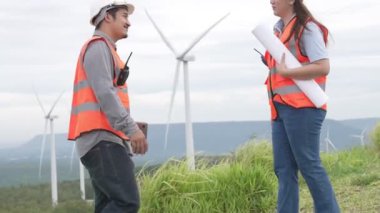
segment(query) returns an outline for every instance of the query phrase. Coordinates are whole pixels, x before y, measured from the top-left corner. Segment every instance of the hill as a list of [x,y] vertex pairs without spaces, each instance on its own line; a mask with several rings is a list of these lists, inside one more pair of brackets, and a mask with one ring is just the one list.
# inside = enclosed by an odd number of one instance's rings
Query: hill
[[[210,155],[221,155],[232,152],[240,145],[253,138],[270,140],[270,121],[241,121],[239,122],[218,122],[194,123],[194,143],[197,154]],[[38,180],[38,170],[42,136],[37,135],[19,147],[0,149],[0,186],[24,184],[41,183],[48,182],[50,178],[50,148],[49,143],[46,143],[45,151],[43,157],[43,171],[42,178]],[[162,124],[154,124],[149,126],[148,136],[149,144],[149,150],[147,154],[143,156],[135,156],[134,160],[137,166],[159,164],[173,157],[180,158],[185,155],[185,131],[184,124],[172,124],[170,127],[167,149],[164,149],[164,138],[166,125]],[[360,139],[350,136],[360,134],[365,127],[368,133],[380,119],[378,118],[369,118],[363,119],[344,120],[340,121],[327,119],[323,126],[321,134],[321,143],[323,144],[328,130],[330,134],[330,138],[339,150],[349,149],[360,144]],[[74,158],[70,159],[73,153],[73,143],[66,140],[66,134],[56,134],[56,142],[58,173],[59,181],[79,179],[79,160],[74,153]],[[322,152],[325,146],[321,146]]]

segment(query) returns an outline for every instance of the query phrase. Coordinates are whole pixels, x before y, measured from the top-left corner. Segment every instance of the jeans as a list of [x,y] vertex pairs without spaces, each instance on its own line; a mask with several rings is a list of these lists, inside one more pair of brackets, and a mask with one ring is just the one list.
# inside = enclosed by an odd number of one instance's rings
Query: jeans
[[323,168],[319,154],[320,138],[320,132],[322,124],[326,114],[324,110],[312,108],[303,108],[297,109],[283,104],[275,103],[278,114],[278,118],[272,122],[272,138],[274,158],[274,168],[278,181],[279,187],[278,192],[277,211],[280,213],[295,213],[299,212],[299,196],[298,171],[300,171],[306,182],[311,193],[314,203],[314,210],[318,213],[333,213],[340,212],[331,183],[324,168]]
[[128,212],[133,213],[138,212],[140,204],[139,194],[134,172],[134,164],[130,157],[126,148],[116,143],[104,141],[102,141],[95,146],[85,155],[80,160],[89,172],[95,194],[95,213],[124,213]]

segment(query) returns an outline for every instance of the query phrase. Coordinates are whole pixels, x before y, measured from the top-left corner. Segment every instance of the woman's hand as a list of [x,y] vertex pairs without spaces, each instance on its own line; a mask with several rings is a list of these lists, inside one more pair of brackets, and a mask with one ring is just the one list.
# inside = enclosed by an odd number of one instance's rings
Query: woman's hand
[[277,64],[276,69],[277,69],[277,73],[284,77],[289,77],[289,70],[286,65],[285,62],[285,53],[283,53],[281,59],[280,64]]
[[308,80],[313,79],[317,77],[324,76],[328,75],[330,68],[328,59],[321,59],[319,60],[296,68],[290,69],[286,66],[285,61],[285,53],[283,53],[280,63],[276,65],[277,73],[280,75],[287,78],[290,78],[298,80]]

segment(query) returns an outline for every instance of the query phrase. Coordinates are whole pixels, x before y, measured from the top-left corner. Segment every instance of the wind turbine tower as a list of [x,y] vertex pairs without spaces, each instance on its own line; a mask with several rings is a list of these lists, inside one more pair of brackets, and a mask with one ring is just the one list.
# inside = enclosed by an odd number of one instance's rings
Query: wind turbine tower
[[86,200],[85,187],[85,172],[83,164],[80,162],[79,161],[80,177],[80,186],[81,196],[82,200]]
[[188,164],[189,169],[194,170],[195,168],[195,164],[193,132],[192,125],[190,103],[190,88],[189,83],[188,62],[195,60],[195,57],[191,55],[187,55],[192,49],[206,34],[227,17],[229,13],[225,15],[217,21],[212,25],[204,32],[190,44],[188,48],[180,54],[176,51],[150,15],[146,9],[145,11],[146,15],[152,23],[158,33],[163,41],[166,45],[173,53],[177,61],[172,91],[167,122],[165,137],[165,149],[167,146],[167,142],[170,122],[174,99],[177,87],[180,69],[181,63],[183,66],[184,86],[185,106],[185,123],[186,145],[186,156]]
[[[81,196],[82,200],[86,200],[85,185],[85,170],[83,165],[79,159],[79,166],[80,184],[80,188]],[[73,142],[71,155],[70,168],[70,172],[72,172],[73,166],[74,157],[75,149],[75,142]]]
[[41,148],[40,160],[39,171],[39,178],[41,178],[42,161],[46,139],[47,131],[48,124],[50,124],[50,141],[51,153],[50,158],[51,168],[51,188],[52,206],[55,207],[58,203],[58,195],[57,176],[56,155],[55,139],[54,130],[54,119],[56,119],[59,117],[56,115],[52,115],[52,113],[56,105],[63,94],[63,92],[60,94],[52,106],[49,112],[47,114],[42,104],[36,91],[34,90],[36,98],[39,104],[44,115],[45,122],[45,126],[44,130],[42,143]]

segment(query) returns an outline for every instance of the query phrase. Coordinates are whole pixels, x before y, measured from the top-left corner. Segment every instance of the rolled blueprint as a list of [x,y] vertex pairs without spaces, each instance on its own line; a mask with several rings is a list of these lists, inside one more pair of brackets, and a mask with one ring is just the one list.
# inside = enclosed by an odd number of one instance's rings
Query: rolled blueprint
[[[285,53],[285,63],[287,67],[291,69],[296,68],[302,66],[300,63],[285,46],[273,33],[269,28],[262,24],[257,26],[253,29],[252,33],[269,52],[274,59],[279,63],[280,63],[283,53]],[[298,80],[292,79],[295,83],[317,108],[322,107],[327,101],[328,97],[318,84],[313,80]]]

